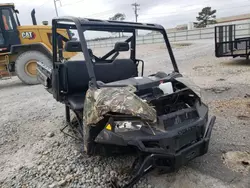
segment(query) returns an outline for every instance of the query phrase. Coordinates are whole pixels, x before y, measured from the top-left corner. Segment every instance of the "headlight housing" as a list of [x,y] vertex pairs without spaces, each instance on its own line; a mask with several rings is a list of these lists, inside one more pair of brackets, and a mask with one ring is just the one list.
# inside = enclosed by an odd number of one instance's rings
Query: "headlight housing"
[[140,130],[143,125],[142,126],[142,122],[138,121],[116,121],[112,123],[112,126],[109,122],[105,127],[105,129],[111,131],[118,133],[120,132],[120,133],[124,132]]
[[120,122],[115,122],[114,131],[115,132],[119,133],[120,132],[124,132],[133,131],[140,130],[142,126],[142,123],[140,122],[136,122],[138,121],[134,122],[135,121],[130,122],[122,122],[118,121]]

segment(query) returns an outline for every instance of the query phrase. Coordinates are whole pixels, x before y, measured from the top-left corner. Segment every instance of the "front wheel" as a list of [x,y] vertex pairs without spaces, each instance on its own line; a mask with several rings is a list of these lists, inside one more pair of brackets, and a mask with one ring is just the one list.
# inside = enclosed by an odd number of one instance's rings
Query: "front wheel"
[[18,77],[22,82],[26,84],[31,85],[39,84],[39,82],[37,79],[37,71],[36,73],[37,63],[38,61],[43,62],[46,66],[51,67],[52,67],[52,62],[50,58],[43,53],[39,51],[28,51],[21,53],[17,58],[15,64],[15,71]]

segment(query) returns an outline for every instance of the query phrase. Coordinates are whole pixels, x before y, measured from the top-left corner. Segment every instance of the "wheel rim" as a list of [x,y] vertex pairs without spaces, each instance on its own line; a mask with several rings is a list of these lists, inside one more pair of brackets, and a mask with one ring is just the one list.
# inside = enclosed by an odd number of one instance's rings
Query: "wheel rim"
[[25,65],[25,71],[29,76],[34,77],[36,76],[36,70],[37,64],[35,60],[32,60],[28,61]]

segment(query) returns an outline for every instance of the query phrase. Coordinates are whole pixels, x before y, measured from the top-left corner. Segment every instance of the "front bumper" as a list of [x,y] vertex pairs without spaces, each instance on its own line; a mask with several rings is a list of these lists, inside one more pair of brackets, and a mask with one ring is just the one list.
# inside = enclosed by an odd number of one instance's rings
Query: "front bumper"
[[[214,115],[206,125],[204,125],[204,120],[198,123],[192,124],[181,129],[177,129],[163,134],[159,134],[148,136],[138,135],[129,134],[129,138],[127,135],[119,135],[110,131],[104,129],[100,134],[96,137],[95,142],[102,145],[107,148],[110,152],[115,151],[117,152],[117,149],[109,148],[112,146],[120,148],[124,152],[126,148],[134,148],[142,154],[147,157],[151,164],[159,168],[177,169],[185,164],[189,161],[195,158],[203,155],[207,153],[212,130],[215,122],[216,117]],[[202,135],[198,134],[201,132],[200,129],[204,130]]]
[[[152,152],[150,153],[146,147],[141,147],[140,149],[143,154],[138,157],[135,161],[132,166],[132,179],[122,188],[132,188],[139,180],[143,176],[148,173],[155,168],[160,169],[162,173],[172,172],[184,165],[189,161],[195,158],[203,155],[207,153],[210,139],[212,130],[215,122],[215,117],[214,115],[205,127],[205,130],[203,136],[200,140],[181,149],[177,152],[173,153],[161,152],[162,153]],[[122,187],[117,185],[117,179],[111,181],[111,187],[118,188]],[[136,142],[141,143],[141,140],[137,140]]]
[[148,159],[148,160],[152,162],[153,166],[159,168],[167,169],[171,171],[175,170],[186,164],[189,161],[195,158],[203,155],[207,153],[210,139],[213,126],[215,122],[215,116],[214,118],[213,116],[208,125],[208,131],[203,139],[187,147],[182,149],[176,153],[172,154],[162,154],[152,153]]

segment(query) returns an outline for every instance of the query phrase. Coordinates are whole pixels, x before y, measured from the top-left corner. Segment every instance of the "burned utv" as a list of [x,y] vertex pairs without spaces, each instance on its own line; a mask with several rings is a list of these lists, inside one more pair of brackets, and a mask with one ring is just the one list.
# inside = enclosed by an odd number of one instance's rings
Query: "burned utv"
[[[202,102],[199,88],[189,80],[180,74],[165,30],[161,25],[100,20],[70,17],[61,17],[53,20],[52,24],[53,28],[53,69],[47,68],[42,62],[38,62],[38,77],[40,81],[58,102],[65,104],[67,126],[68,125],[78,131],[77,135],[83,142],[85,151],[90,155],[110,155],[129,152],[135,152],[140,157],[136,161],[134,177],[126,187],[130,187],[137,182],[140,177],[154,168],[164,169],[169,172],[177,169],[191,160],[207,153],[212,129],[215,122],[215,116],[209,118],[207,106]],[[169,72],[161,68],[156,72],[146,75],[144,69],[146,65],[145,59],[137,59],[137,50],[139,46],[139,37],[138,30],[149,33],[158,32],[163,38],[162,42],[167,50],[161,56],[170,58],[173,71]],[[95,45],[111,40],[115,43],[105,55],[95,51]],[[69,29],[79,37],[74,40],[68,40],[57,35],[57,29]],[[65,60],[62,51],[78,52],[84,56],[75,59]],[[101,32],[106,33],[122,33],[123,37],[119,38],[112,35],[94,35]],[[89,39],[85,36],[89,31],[94,33]],[[74,121],[70,116],[70,110],[75,114]],[[130,54],[126,59],[122,53]],[[152,67],[157,68],[157,64],[152,63]],[[99,42],[95,39],[99,37]]]

